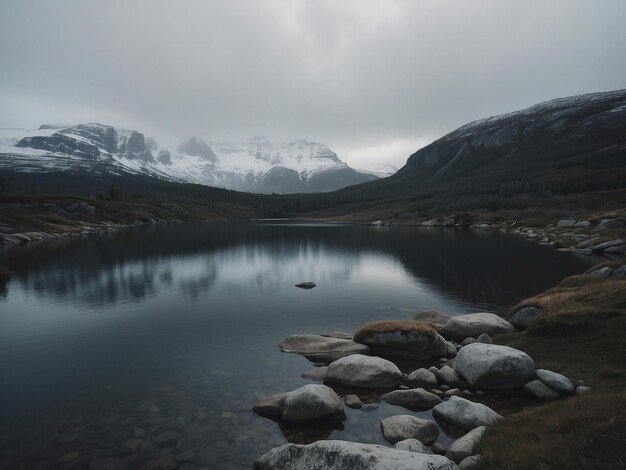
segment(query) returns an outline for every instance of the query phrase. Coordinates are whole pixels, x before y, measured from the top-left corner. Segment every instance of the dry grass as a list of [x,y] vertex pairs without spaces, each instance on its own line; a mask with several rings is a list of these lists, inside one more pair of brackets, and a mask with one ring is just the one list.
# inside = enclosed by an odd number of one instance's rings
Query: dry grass
[[[511,313],[525,306],[537,306],[547,313],[525,332],[497,336],[496,341],[525,351],[534,359],[537,367],[560,371],[577,383],[593,387],[589,394],[545,404],[538,408],[508,416],[506,420],[489,427],[481,442],[481,451],[486,458],[481,468],[496,469],[556,469],[625,468],[623,450],[626,445],[626,280],[612,278],[600,279],[583,275],[567,278],[558,286],[515,306]],[[626,261],[622,258],[602,265],[621,266]]]
[[612,392],[575,396],[563,401],[553,402],[528,411],[509,416],[503,421],[489,426],[479,445],[481,454],[485,457],[486,463],[480,468],[501,469],[609,469],[626,468],[626,463],[623,450],[626,443],[626,391],[621,390]]
[[360,328],[354,335],[354,340],[358,342],[362,341],[374,334],[379,333],[393,332],[410,333],[417,332],[428,336],[435,337],[436,329],[432,324],[424,322],[412,320],[386,320],[384,321],[378,321],[367,323]]

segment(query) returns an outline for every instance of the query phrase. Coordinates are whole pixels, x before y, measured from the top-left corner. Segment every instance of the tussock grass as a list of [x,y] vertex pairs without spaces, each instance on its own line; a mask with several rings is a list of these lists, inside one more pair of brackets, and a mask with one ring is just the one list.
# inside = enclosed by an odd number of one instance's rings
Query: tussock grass
[[538,408],[508,416],[506,420],[490,425],[479,443],[479,451],[485,458],[485,463],[480,468],[499,469],[581,469],[609,469],[626,468],[626,461],[623,450],[626,440],[626,391],[621,390],[571,397],[562,401],[548,403]]
[[[591,469],[626,468],[623,450],[626,445],[626,280],[618,278],[599,279],[586,275],[568,277],[557,286],[537,296],[527,299],[511,309],[512,313],[525,306],[540,307],[546,314],[524,332],[496,336],[495,341],[526,351],[534,360],[537,367],[554,370],[565,374],[577,384],[584,384],[593,388],[588,394],[548,403],[534,409],[507,416],[506,420],[490,426],[480,443],[480,452],[486,457],[481,469]],[[590,271],[605,265],[621,266],[626,260],[622,258],[593,267]]]
[[357,330],[354,335],[354,339],[356,342],[360,342],[377,333],[397,332],[406,333],[412,333],[417,332],[428,336],[435,337],[436,329],[432,324],[424,322],[412,320],[386,320],[384,321],[377,321],[367,323]]

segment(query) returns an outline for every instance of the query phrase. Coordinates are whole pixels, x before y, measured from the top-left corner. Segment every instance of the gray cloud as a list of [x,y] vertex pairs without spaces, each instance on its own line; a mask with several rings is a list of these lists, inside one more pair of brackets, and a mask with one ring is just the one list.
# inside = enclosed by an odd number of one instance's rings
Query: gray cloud
[[386,161],[399,164],[417,147],[470,120],[518,109],[552,97],[626,87],[626,31],[622,23],[626,15],[626,1],[611,1],[400,1],[291,1],[269,0],[245,1],[7,1],[0,2],[0,127],[33,127],[45,122],[99,121],[139,129],[171,146],[191,134],[217,140],[262,134],[281,139],[302,137],[327,143],[355,167]]

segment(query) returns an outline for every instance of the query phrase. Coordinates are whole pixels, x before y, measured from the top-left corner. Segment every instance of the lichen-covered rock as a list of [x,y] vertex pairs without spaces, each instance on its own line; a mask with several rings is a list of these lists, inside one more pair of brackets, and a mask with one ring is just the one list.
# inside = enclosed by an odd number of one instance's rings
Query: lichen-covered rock
[[441,399],[436,395],[427,391],[422,388],[414,388],[416,389],[400,390],[396,390],[379,396],[381,400],[394,405],[404,406],[404,407],[417,410],[427,410],[442,402]]
[[426,444],[434,442],[437,438],[439,434],[438,426],[435,422],[414,417],[410,415],[397,415],[381,420],[381,428],[385,439],[392,444],[411,438],[416,439]]
[[292,391],[272,396],[258,403],[252,410],[261,414],[279,416],[283,421],[292,422],[303,422],[316,421],[326,419],[344,419],[345,415],[342,400],[331,388],[320,384],[309,384]]
[[348,469],[363,470],[458,470],[458,466],[447,458],[442,456],[413,452],[376,445],[334,440],[324,440],[308,445],[286,444],[269,451],[254,462],[254,470],[344,470]]
[[353,354],[369,354],[369,347],[363,344],[357,343],[351,340],[317,335],[291,335],[284,340],[280,345],[281,351],[302,355],[315,362],[319,362],[328,363],[343,357]]
[[447,347],[444,338],[438,334],[431,324],[410,320],[395,320],[368,323],[360,328],[354,335],[354,340],[370,347],[373,352],[393,357],[406,358],[417,360],[427,360],[447,355]]
[[475,338],[481,334],[486,333],[492,336],[499,333],[514,332],[516,328],[504,319],[493,313],[475,313],[473,314],[463,315],[452,317],[439,332],[444,338],[458,341],[462,341],[469,337]]
[[462,429],[469,431],[478,427],[487,425],[504,418],[490,408],[483,404],[475,403],[461,397],[453,396],[448,400],[434,407],[432,411],[434,417],[455,425]]
[[330,364],[327,371],[325,381],[331,383],[349,386],[365,388],[390,388],[396,386],[402,379],[402,374],[398,367],[393,363],[387,360],[377,357],[367,356],[359,354],[354,354],[338,359]]
[[455,359],[454,368],[459,375],[474,389],[513,389],[521,387],[534,376],[535,368],[533,360],[524,352],[506,346],[478,343],[474,343],[462,348]]

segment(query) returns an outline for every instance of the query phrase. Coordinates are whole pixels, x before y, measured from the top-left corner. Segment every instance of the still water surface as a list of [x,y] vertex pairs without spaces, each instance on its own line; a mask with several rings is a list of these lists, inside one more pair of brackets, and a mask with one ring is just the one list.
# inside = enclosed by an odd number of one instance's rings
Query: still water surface
[[[138,468],[158,455],[192,450],[194,461],[181,467],[243,468],[270,448],[288,441],[305,442],[327,437],[385,444],[379,429],[379,419],[396,414],[429,415],[378,402],[374,396],[361,396],[373,405],[365,410],[347,410],[348,419],[341,424],[318,429],[286,428],[249,410],[259,398],[310,383],[299,376],[314,366],[303,357],[280,353],[277,346],[288,334],[354,330],[369,320],[408,319],[415,312],[432,309],[455,315],[480,311],[503,313],[521,299],[552,286],[566,276],[586,270],[594,261],[498,234],[457,231],[268,221],[256,223],[187,223],[139,228],[107,235],[28,244],[0,250],[0,263],[8,266],[14,275],[0,296],[0,465],[12,468],[85,467]],[[154,439],[165,430],[181,434],[158,446]],[[312,280],[319,286],[311,290],[295,289],[294,283]],[[452,439],[442,430],[441,443]]]

